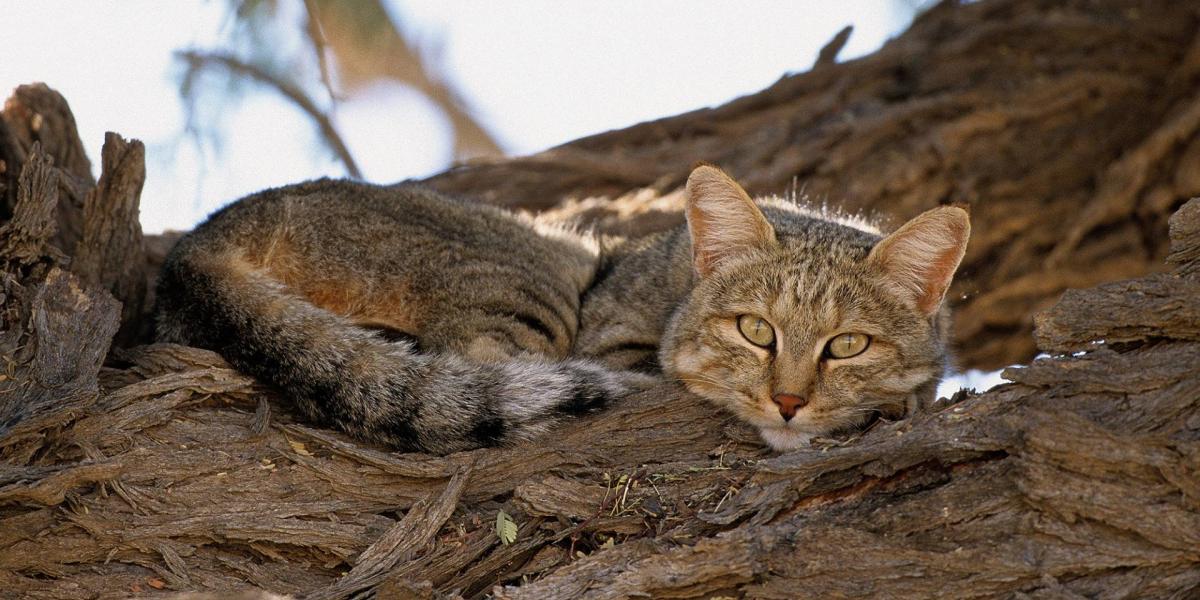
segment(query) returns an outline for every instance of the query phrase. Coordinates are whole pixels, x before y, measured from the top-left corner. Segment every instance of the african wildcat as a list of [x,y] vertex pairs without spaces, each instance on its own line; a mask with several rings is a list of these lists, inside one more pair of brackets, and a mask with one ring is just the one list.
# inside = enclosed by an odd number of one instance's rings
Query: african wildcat
[[354,182],[324,180],[264,191],[226,207],[179,242],[166,261],[159,285],[158,337],[219,351],[233,366],[282,388],[306,417],[397,448],[442,453],[532,438],[565,418],[593,411],[632,391],[645,376],[629,372],[659,369],[759,429],[767,443],[778,449],[797,447],[816,434],[863,423],[872,411],[903,412],[932,394],[944,367],[946,330],[942,298],[966,247],[970,227],[965,211],[948,206],[929,210],[883,240],[874,230],[811,213],[780,201],[752,201],[738,184],[713,166],[694,169],[687,183],[687,226],[639,240],[600,239],[484,205],[454,200],[417,187],[381,187]]

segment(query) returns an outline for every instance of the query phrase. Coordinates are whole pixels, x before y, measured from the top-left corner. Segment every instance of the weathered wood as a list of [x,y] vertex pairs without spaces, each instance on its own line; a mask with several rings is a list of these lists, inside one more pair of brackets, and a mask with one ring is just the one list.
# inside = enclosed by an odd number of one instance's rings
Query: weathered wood
[[1096,344],[1120,344],[1162,339],[1200,340],[1200,282],[1187,276],[1195,273],[1200,253],[1200,200],[1192,199],[1171,218],[1171,252],[1168,259],[1178,265],[1178,271],[1135,280],[1110,283],[1088,291],[1069,290],[1053,309],[1039,315],[1036,320],[1036,335],[1039,347],[1045,351],[1064,352],[1094,349]]
[[0,383],[0,433],[16,434],[9,430],[20,421],[45,411],[56,410],[93,401],[98,394],[97,375],[114,333],[119,305],[105,292],[84,289],[74,277],[53,264],[62,257],[49,243],[56,230],[54,215],[58,202],[57,171],[35,145],[18,182],[18,197],[12,220],[0,226],[0,279],[4,301],[0,313],[0,357],[4,362]]
[[[971,200],[977,227],[961,304],[975,362],[1032,351],[1034,340],[1051,356],[1005,372],[1013,382],[979,395],[962,392],[903,422],[880,421],[867,431],[776,456],[747,428],[667,382],[527,446],[438,457],[387,452],[297,420],[288,399],[233,370],[215,353],[168,344],[113,350],[106,368],[99,365],[117,325],[117,301],[63,271],[53,250],[63,172],[35,152],[21,159],[24,199],[0,238],[4,301],[0,314],[0,411],[13,422],[0,435],[0,591],[28,598],[114,598],[202,590],[214,597],[266,597],[265,592],[327,598],[557,598],[870,597],[1191,598],[1200,594],[1200,345],[1196,274],[1200,272],[1200,199],[1183,204],[1200,158],[1189,112],[1200,80],[1199,10],[1187,3],[1123,0],[1045,3],[992,0],[964,6],[940,4],[878,55],[843,65],[827,64],[727,106],[587,139],[528,159],[459,168],[433,184],[477,191],[494,184],[496,199],[547,207],[564,195],[649,189],[612,199],[581,198],[556,209],[635,233],[677,222],[678,181],[694,158],[717,159],[763,191],[776,191],[784,173],[801,173],[811,191],[903,214],[940,200]],[[129,160],[104,160],[101,188],[113,182],[113,207],[92,213],[119,222],[136,214],[136,185],[116,184]],[[81,263],[112,289],[127,289],[107,256],[136,254],[132,233]],[[501,509],[518,525],[517,538],[505,545],[494,530]],[[1045,305],[1034,339],[1022,317]],[[1083,288],[1048,306],[1060,289]],[[1138,279],[1094,285],[1134,273]]]
[[[1200,203],[1193,199],[1180,208],[1170,219],[1170,227],[1171,249],[1166,261],[1176,266],[1176,272],[1181,275],[1196,278],[1200,271],[1200,223]],[[1200,165],[1196,171],[1200,172]]]
[[4,378],[0,383],[0,433],[11,438],[21,430],[12,428],[21,421],[45,411],[62,411],[94,401],[98,395],[97,374],[117,328],[119,304],[105,292],[85,289],[69,273],[53,267],[43,278],[25,282],[5,293],[11,297],[15,321],[7,324],[13,328],[0,331],[0,356],[6,364]]
[[396,566],[411,559],[414,553],[429,544],[451,515],[458,504],[467,478],[467,472],[461,472],[450,479],[444,491],[435,500],[432,496],[420,500],[409,509],[405,516],[358,556],[351,571],[328,588],[306,595],[307,600],[317,600],[341,598],[373,587],[385,579]]
[[53,169],[51,161],[35,144],[30,160],[13,187],[16,197],[11,219],[0,225],[0,255],[5,261],[5,266],[11,277],[19,276],[14,271],[31,266],[46,259],[57,260],[62,257],[47,245],[57,230],[55,213],[58,200],[57,171]]
[[1052,310],[1037,316],[1036,333],[1039,346],[1044,350],[1058,352],[1088,349],[1090,344],[1103,343],[1118,344],[1162,338],[1200,340],[1200,282],[1184,279],[1174,274],[1159,274],[1145,279],[1106,284],[1094,290],[1069,290]]
[[143,303],[146,293],[146,258],[141,227],[138,219],[140,196],[145,179],[144,146],[139,140],[127,141],[114,133],[108,131],[102,151],[102,174],[96,187],[87,194],[82,235],[74,254],[71,270],[87,285],[107,290],[122,303],[121,326],[115,341],[118,345],[126,345],[150,335],[149,321],[143,318]]
[[65,98],[41,82],[15,88],[0,113],[0,171],[0,221],[9,218],[13,213],[17,198],[14,183],[17,179],[35,144],[39,144],[42,152],[50,156],[60,172],[57,180],[60,190],[57,212],[57,233],[52,243],[64,252],[72,252],[81,236],[84,218],[83,212],[86,191],[95,185],[90,163],[79,137],[73,115]]

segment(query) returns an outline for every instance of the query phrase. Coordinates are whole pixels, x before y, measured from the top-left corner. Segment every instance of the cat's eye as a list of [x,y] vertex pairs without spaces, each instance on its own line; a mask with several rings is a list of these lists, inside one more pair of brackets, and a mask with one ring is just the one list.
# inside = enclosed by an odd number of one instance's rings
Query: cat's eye
[[773,329],[770,324],[760,317],[752,315],[740,315],[737,322],[740,333],[751,343],[764,348],[770,348],[773,344],[775,340],[775,334]]
[[870,343],[870,337],[864,334],[858,333],[844,333],[831,338],[826,346],[825,353],[828,357],[838,359],[848,358],[859,355],[866,350]]

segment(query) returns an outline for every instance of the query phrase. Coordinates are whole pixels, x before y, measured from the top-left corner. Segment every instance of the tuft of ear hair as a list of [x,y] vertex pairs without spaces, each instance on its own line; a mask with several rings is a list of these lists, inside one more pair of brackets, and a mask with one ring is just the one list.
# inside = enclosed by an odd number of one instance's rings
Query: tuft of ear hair
[[901,297],[929,317],[938,311],[955,272],[964,255],[970,233],[969,214],[960,207],[944,206],[926,211],[904,224],[901,228],[878,243],[871,251],[867,260],[883,271],[886,283]]
[[717,269],[723,262],[752,250],[770,247],[776,243],[774,230],[760,210],[741,186],[717,167],[709,165],[700,165],[691,172],[686,185],[686,217],[691,238],[694,268],[701,277],[705,277]]

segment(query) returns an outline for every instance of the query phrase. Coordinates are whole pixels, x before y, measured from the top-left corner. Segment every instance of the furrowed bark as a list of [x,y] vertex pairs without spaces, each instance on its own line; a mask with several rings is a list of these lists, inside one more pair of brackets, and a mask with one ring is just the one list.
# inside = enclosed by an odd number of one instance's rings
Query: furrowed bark
[[[46,86],[24,86],[0,117],[0,269],[0,591],[28,598],[220,597],[407,598],[930,598],[1192,598],[1200,594],[1200,226],[1200,154],[1194,109],[1200,93],[1200,10],[1189,3],[1123,0],[1043,1],[988,0],[963,6],[943,2],[875,55],[837,65],[835,39],[819,67],[732,103],[585,139],[527,158],[467,164],[430,179],[430,185],[508,205],[560,211],[633,236],[678,222],[679,186],[695,159],[719,162],[761,194],[800,188],[814,199],[903,218],[942,202],[970,205],[975,234],[956,292],[960,353],[971,367],[1022,361],[1041,350],[1049,356],[1005,371],[1010,383],[981,394],[961,392],[905,422],[878,422],[866,432],[783,454],[767,452],[752,431],[668,383],[527,446],[438,457],[387,452],[297,420],[288,399],[238,373],[212,352],[170,345],[109,348],[122,318],[134,326],[140,230],[135,227],[142,160],[140,143],[109,137],[98,187],[89,179],[65,101]],[[147,279],[172,239],[147,237]],[[500,540],[495,525],[502,509],[518,527],[515,540]]]
[[82,237],[75,250],[72,271],[88,285],[105,289],[122,303],[121,326],[115,342],[120,345],[129,345],[152,334],[149,321],[143,318],[147,281],[145,270],[147,263],[141,227],[138,218],[141,191],[145,180],[144,145],[138,140],[126,141],[117,134],[108,132],[102,151],[103,172],[97,186],[87,194]]

